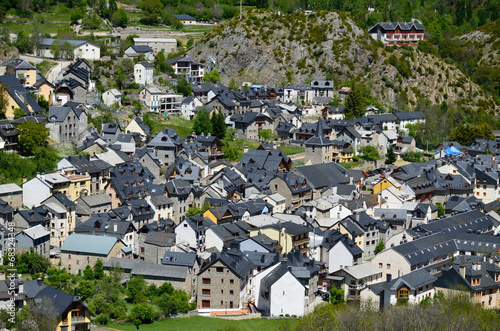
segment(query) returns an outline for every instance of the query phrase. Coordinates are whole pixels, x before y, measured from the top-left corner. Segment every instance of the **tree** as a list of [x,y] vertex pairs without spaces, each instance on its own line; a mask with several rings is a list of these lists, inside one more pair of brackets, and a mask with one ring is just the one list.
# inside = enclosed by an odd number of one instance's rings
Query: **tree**
[[388,164],[393,164],[397,159],[397,157],[394,151],[393,146],[390,146],[390,147],[387,152],[386,157],[386,159],[385,163]]
[[445,213],[445,209],[443,205],[439,203],[436,204],[436,205],[438,213],[438,217],[440,217],[445,216],[446,212]]
[[35,150],[35,149],[48,146],[49,130],[42,124],[27,121],[18,126],[19,135],[18,146],[19,151],[24,155],[33,155]]
[[185,97],[191,94],[192,90],[192,86],[189,84],[185,78],[182,78],[178,80],[177,84],[174,88],[176,92],[180,93]]
[[89,265],[87,265],[84,270],[83,272],[83,276],[85,280],[94,280],[94,273],[92,267]]
[[115,12],[114,12],[111,18],[111,21],[114,26],[125,27],[127,26],[128,22],[128,18],[126,13],[123,9],[119,9]]
[[100,280],[101,279],[105,276],[103,268],[103,263],[101,259],[98,259],[95,264],[93,269],[94,271],[94,277],[96,280]]
[[354,84],[351,90],[346,99],[344,114],[344,118],[347,120],[364,116],[365,112],[365,105],[363,97],[360,90]]
[[128,300],[132,302],[137,303],[135,300],[139,293],[143,294],[143,293],[146,289],[147,285],[146,282],[142,276],[136,276],[138,277],[134,277],[128,282],[127,286]]
[[45,273],[50,267],[50,261],[44,256],[34,252],[33,248],[29,248],[31,250],[23,252],[19,255],[15,254],[15,261],[14,263],[16,267],[18,272],[22,274],[30,274],[32,275],[40,273]]
[[142,103],[138,100],[133,100],[132,102],[134,109],[133,107],[133,112],[134,116],[139,116],[141,114],[143,107]]
[[185,216],[188,217],[190,216],[203,214],[203,213],[211,208],[211,205],[208,203],[204,203],[201,207],[195,206],[190,207],[186,213]]
[[262,129],[264,130],[260,130],[258,134],[259,138],[260,139],[264,141],[272,141],[277,139],[277,136],[273,133],[271,129]]
[[120,66],[117,70],[114,76],[116,85],[119,90],[121,90],[124,88],[126,81],[127,77],[123,66]]
[[154,309],[152,305],[147,303],[141,303],[134,305],[131,312],[131,315],[134,320],[138,320],[142,323],[149,322],[154,318]]
[[78,294],[81,298],[81,300],[85,301],[93,296],[95,292],[95,286],[93,281],[91,280],[83,280],[78,284],[77,291]]
[[0,119],[4,119],[6,118],[6,114],[7,108],[9,104],[8,93],[6,86],[2,83],[0,83]]
[[160,21],[160,15],[162,11],[163,7],[162,3],[158,0],[143,0],[141,4],[139,5],[142,10],[143,17],[140,21],[144,24],[151,25],[157,25]]
[[377,254],[385,249],[385,244],[383,240],[380,240],[376,246],[374,252],[376,254]]
[[229,160],[232,161],[236,160],[238,156],[237,150],[233,147],[230,147],[226,149],[224,153],[224,158]]
[[26,114],[24,110],[22,108],[16,107],[16,109],[15,107],[13,111],[14,113],[14,118],[17,119],[21,118],[25,116],[26,116]]
[[330,295],[329,300],[329,302],[335,305],[338,305],[344,303],[344,291],[340,289],[337,289],[333,284],[329,291]]
[[376,148],[368,145],[368,146],[359,147],[358,152],[361,153],[361,158],[367,161],[374,161],[380,159],[380,156]]
[[226,125],[224,116],[221,111],[215,111],[211,118],[212,132],[212,133],[220,139],[224,139],[226,134]]
[[43,95],[39,95],[38,99],[38,103],[41,108],[46,112],[48,112],[49,108],[49,103],[45,98]]
[[193,127],[193,131],[197,134],[199,135],[203,133],[203,134],[207,134],[212,132],[212,126],[209,113],[203,108],[197,113],[197,114],[194,120]]
[[205,72],[204,76],[203,78],[205,82],[210,82],[214,83],[219,82],[221,81],[221,77],[219,72],[215,69],[210,72]]

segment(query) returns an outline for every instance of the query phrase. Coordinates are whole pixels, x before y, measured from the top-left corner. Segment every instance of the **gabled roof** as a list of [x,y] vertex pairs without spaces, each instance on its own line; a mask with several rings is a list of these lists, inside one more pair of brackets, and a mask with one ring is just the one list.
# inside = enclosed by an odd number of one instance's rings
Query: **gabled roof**
[[[133,45],[129,47],[136,53],[153,53],[153,49],[148,45]],[[151,66],[151,64],[149,64],[149,62],[146,62],[147,63]],[[145,62],[143,62],[139,62],[142,64]]]
[[94,254],[98,255],[107,256],[110,252],[117,242],[122,242],[121,240],[114,237],[104,236],[97,236],[91,235],[77,234],[73,233],[67,237],[61,249],[62,253],[79,253],[84,255],[89,254]]
[[73,304],[79,302],[83,306],[93,315],[93,313],[88,310],[87,306],[82,303],[81,302],[78,296],[71,295],[59,290],[49,286],[48,286],[39,291],[35,298],[35,304],[39,300],[45,299],[49,301],[47,304],[51,306],[49,311],[48,309],[46,313],[44,309],[42,314],[47,315],[54,313],[56,318],[61,318],[62,314],[66,312]]
[[438,279],[435,276],[430,274],[429,272],[423,269],[419,269],[411,272],[395,279],[389,282],[383,286],[390,290],[396,291],[405,284],[409,290],[416,290],[419,288],[432,283]]
[[193,17],[189,15],[175,15],[173,16],[179,20],[183,20],[196,21],[196,18]]
[[46,230],[42,225],[39,224],[35,226],[24,230],[22,232],[24,233],[32,239],[35,240],[42,238],[48,235],[50,235],[50,231]]
[[175,265],[180,266],[193,267],[196,261],[197,256],[196,253],[192,252],[180,252],[166,251],[161,261],[162,265]]
[[25,60],[24,59],[16,58],[12,58],[8,60],[3,64],[7,67],[11,67],[15,69],[36,70],[37,68]]

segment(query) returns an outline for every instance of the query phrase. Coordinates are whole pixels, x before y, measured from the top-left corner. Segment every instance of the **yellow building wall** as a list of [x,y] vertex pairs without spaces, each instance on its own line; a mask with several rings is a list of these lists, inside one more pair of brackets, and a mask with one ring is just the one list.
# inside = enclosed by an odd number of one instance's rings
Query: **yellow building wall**
[[341,234],[346,235],[352,240],[363,250],[364,250],[364,244],[363,235],[356,235],[356,237],[354,239],[353,236],[340,222],[337,222],[336,225],[336,230],[338,230]]
[[[373,193],[376,194],[377,194],[386,189],[390,187],[394,187],[395,186],[391,183],[387,178],[385,178],[382,180],[373,187]],[[401,189],[399,188],[395,188],[399,190]]]
[[51,99],[52,87],[46,83],[39,86],[39,91],[38,95],[41,96],[42,96],[46,99],[45,100],[49,101],[49,104],[51,104]]
[[293,245],[292,236],[289,234],[285,232],[286,233],[281,233],[278,229],[272,228],[264,228],[260,229],[256,229],[250,230],[250,237],[252,237],[258,235],[260,230],[260,234],[264,234],[273,240],[279,241],[278,242],[278,243],[282,248],[282,254],[286,254],[292,250],[293,249]]
[[209,210],[208,210],[203,213],[203,217],[207,217],[213,221],[213,222],[217,224],[217,219],[213,213]]

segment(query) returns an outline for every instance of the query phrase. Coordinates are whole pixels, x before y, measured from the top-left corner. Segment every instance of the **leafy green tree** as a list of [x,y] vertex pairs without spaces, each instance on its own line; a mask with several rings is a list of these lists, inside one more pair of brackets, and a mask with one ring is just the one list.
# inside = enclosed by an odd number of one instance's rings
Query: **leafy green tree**
[[332,286],[329,290],[330,296],[328,301],[334,305],[339,305],[343,303],[344,303],[344,291],[340,289],[337,289],[333,284]]
[[93,296],[95,292],[95,288],[94,281],[92,280],[83,280],[78,284],[77,288],[77,292],[83,301],[85,301]]
[[8,94],[7,87],[2,83],[0,83],[0,119],[4,119],[6,118],[6,114],[7,108],[9,104]]
[[181,290],[174,290],[170,293],[165,293],[161,294],[159,298],[155,302],[162,312],[166,315],[174,314],[183,312],[187,312],[193,308],[189,303],[189,298],[185,292]]
[[233,147],[228,147],[224,152],[224,158],[229,160],[232,161],[236,160],[238,158],[238,154],[236,149]]
[[223,113],[220,111],[215,111],[211,117],[212,133],[220,139],[224,139],[226,135],[227,130],[226,129],[225,119]]
[[221,77],[219,72],[215,69],[214,69],[210,72],[205,72],[205,73],[203,78],[205,82],[210,82],[214,83],[219,82],[221,81]]
[[182,78],[177,81],[177,85],[174,88],[176,92],[180,93],[185,97],[191,94],[192,90],[192,86],[189,84],[185,78]]
[[139,293],[143,293],[146,290],[147,286],[146,282],[142,276],[136,276],[138,277],[133,277],[127,284],[127,290],[128,300],[132,302],[136,303],[135,299]]
[[270,141],[277,140],[277,135],[274,134],[271,129],[262,129],[264,130],[260,130],[258,134],[259,139],[267,142]]
[[383,240],[380,240],[376,246],[374,252],[376,254],[377,254],[385,249],[385,244]]
[[124,88],[127,78],[127,76],[124,70],[124,68],[123,66],[119,66],[114,76],[115,82],[118,89],[121,90]]
[[134,116],[139,116],[141,113],[143,109],[143,107],[142,103],[138,100],[134,100],[132,101],[133,107],[133,112]]
[[151,322],[155,315],[154,313],[154,309],[152,305],[147,303],[141,303],[134,305],[131,312],[131,316],[134,320],[138,320],[142,323],[146,323]]
[[27,121],[18,126],[19,135],[18,146],[19,151],[24,155],[33,155],[36,149],[42,147],[48,146],[49,130],[42,124]]
[[17,119],[21,118],[25,116],[26,116],[26,115],[25,111],[21,108],[17,107],[13,110],[14,114],[14,118]]
[[30,274],[32,275],[40,273],[45,273],[50,266],[50,262],[45,256],[38,254],[34,252],[33,248],[30,248],[30,250],[15,255],[15,261],[14,263],[16,267],[18,272],[22,274]]
[[439,203],[436,204],[436,205],[438,213],[438,217],[446,216],[445,215],[445,209],[443,205]]
[[365,112],[365,103],[362,95],[359,89],[353,84],[351,91],[346,98],[344,114],[344,118],[347,120],[364,116]]
[[111,21],[114,26],[125,27],[128,25],[128,18],[126,13],[125,10],[121,9],[119,9],[115,12],[114,12],[111,18]]
[[89,265],[87,265],[84,270],[83,272],[83,276],[85,280],[94,280],[94,273],[92,267]]
[[193,131],[197,134],[207,134],[212,132],[212,126],[210,116],[208,112],[203,108],[197,113],[197,114],[195,118],[194,117],[193,127]]
[[108,13],[107,17],[110,18],[112,18],[114,14],[117,10],[117,2],[114,0],[109,0],[108,3]]
[[390,146],[390,147],[387,152],[386,159],[385,163],[388,164],[393,164],[397,159],[397,157],[394,151],[393,146]]
[[211,205],[208,203],[204,203],[201,207],[195,206],[190,207],[186,213],[185,216],[188,217],[190,216],[203,214],[203,213],[211,208]]
[[32,53],[33,51],[33,43],[28,33],[24,31],[20,31],[17,36],[17,40],[15,43],[16,48],[19,50],[19,53]]
[[39,95],[38,99],[38,103],[41,108],[47,113],[49,109],[49,103],[45,98],[43,95]]
[[95,288],[95,295],[91,299],[89,305],[90,310],[96,314],[106,314],[113,318],[124,318],[127,312],[125,300],[122,297],[122,291],[123,287],[116,281],[112,277],[105,276],[98,281],[97,282]]
[[95,264],[93,269],[94,273],[94,278],[97,280],[103,279],[105,275],[104,272],[103,267],[103,263],[101,259],[98,259]]
[[372,146],[363,146],[358,149],[358,151],[361,155],[360,157],[365,160],[368,161],[374,161],[380,159],[380,156],[376,148]]
[[143,0],[140,5],[141,10],[142,8],[142,13],[143,17],[142,17],[141,21],[143,24],[152,25],[157,25],[160,21],[160,15],[162,11],[163,7],[162,3],[158,0]]

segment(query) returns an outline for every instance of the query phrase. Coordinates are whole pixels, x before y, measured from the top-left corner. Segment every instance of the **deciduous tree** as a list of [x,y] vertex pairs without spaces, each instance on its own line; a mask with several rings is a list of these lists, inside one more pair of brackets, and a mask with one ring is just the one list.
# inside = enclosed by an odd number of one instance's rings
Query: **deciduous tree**
[[24,155],[34,155],[35,149],[48,146],[49,130],[42,124],[27,121],[18,126],[19,135],[18,146],[19,151]]

